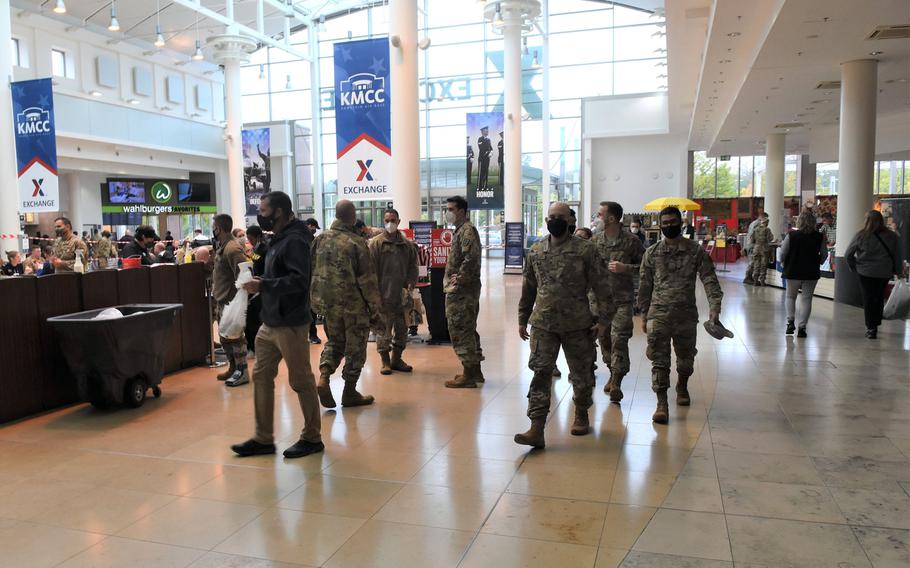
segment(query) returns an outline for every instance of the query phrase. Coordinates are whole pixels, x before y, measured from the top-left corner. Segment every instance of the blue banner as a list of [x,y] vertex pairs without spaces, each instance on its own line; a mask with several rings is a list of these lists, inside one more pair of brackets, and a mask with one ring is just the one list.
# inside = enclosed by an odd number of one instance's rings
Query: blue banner
[[59,211],[59,194],[52,83],[50,78],[15,82],[11,84],[14,132],[17,160],[18,183],[20,200],[18,206],[20,213]]
[[520,271],[523,267],[524,251],[524,232],[523,223],[519,222],[507,222],[505,229],[505,270],[508,271],[516,269]]
[[338,197],[353,200],[389,200],[391,196],[391,147],[389,46],[387,37],[339,43],[334,44],[334,62]]
[[436,221],[410,221],[409,227],[414,233],[414,241],[417,243],[428,247],[432,245],[432,231],[438,227]]

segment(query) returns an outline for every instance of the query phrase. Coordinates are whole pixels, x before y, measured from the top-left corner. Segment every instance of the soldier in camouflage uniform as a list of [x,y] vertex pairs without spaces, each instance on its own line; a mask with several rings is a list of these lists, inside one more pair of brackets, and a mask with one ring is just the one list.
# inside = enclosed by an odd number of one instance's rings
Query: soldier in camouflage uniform
[[56,272],[73,272],[77,251],[81,251],[82,259],[84,266],[88,260],[88,250],[86,244],[73,233],[71,221],[65,217],[58,217],[55,221],[55,233],[57,237],[53,245],[54,258],[52,262]]
[[450,338],[455,352],[463,367],[463,372],[446,381],[445,386],[449,388],[476,388],[477,384],[485,381],[481,369],[481,362],[483,358],[479,335],[477,331],[477,319],[479,311],[481,251],[479,235],[476,229],[467,219],[467,202],[463,197],[455,196],[447,200],[446,223],[456,226],[444,275],[444,290],[446,294],[446,306],[445,310]]
[[355,388],[366,359],[367,341],[371,326],[377,328],[381,326],[381,302],[376,275],[366,241],[355,232],[356,210],[352,202],[342,199],[336,206],[336,218],[330,229],[317,236],[312,246],[313,267],[312,286],[313,310],[325,316],[324,328],[327,338],[320,360],[320,377],[317,389],[321,404],[327,408],[334,408],[336,404],[328,381],[344,357],[345,361],[342,373],[345,384],[342,399],[342,406],[359,406],[372,404],[373,396],[360,394]]
[[[515,443],[541,448],[545,447],[544,428],[550,405],[553,369],[560,347],[564,350],[569,368],[569,380],[574,389],[575,419],[570,433],[583,436],[590,431],[588,409],[591,405],[594,383],[593,366],[594,336],[605,330],[613,309],[612,294],[606,280],[600,273],[593,244],[589,241],[573,237],[568,231],[570,212],[566,203],[555,203],[549,208],[547,226],[550,236],[534,245],[529,251],[524,273],[521,298],[519,304],[519,335],[524,340],[531,339],[531,351],[529,366],[534,372],[528,395],[528,416],[531,420],[531,429],[515,436]],[[598,325],[593,329],[595,318],[591,315],[588,292],[593,290],[597,299]],[[527,328],[529,322],[532,327],[529,335]]]
[[381,374],[388,375],[395,371],[412,372],[413,368],[402,360],[402,354],[406,347],[408,330],[405,320],[405,301],[410,295],[402,292],[412,290],[416,285],[418,276],[417,261],[417,250],[413,243],[406,239],[398,228],[401,218],[395,209],[388,209],[384,214],[385,230],[379,235],[372,238],[369,242],[369,249],[377,275],[382,302],[383,317],[385,325],[376,330],[377,348],[382,361]]
[[657,408],[653,416],[653,422],[664,424],[670,420],[667,393],[670,383],[671,339],[677,358],[678,383],[676,388],[678,405],[687,406],[691,403],[686,383],[694,370],[698,316],[695,297],[695,281],[697,276],[702,282],[709,304],[709,318],[717,322],[720,312],[723,293],[715,273],[713,262],[698,242],[681,237],[682,215],[676,207],[667,207],[659,215],[661,230],[665,238],[649,248],[644,254],[640,271],[639,305],[641,310],[643,330],[647,333],[647,356],[652,362],[652,388],[657,394]]
[[604,222],[604,231],[593,238],[601,273],[605,274],[611,289],[615,305],[615,311],[610,324],[610,331],[600,342],[602,359],[610,370],[610,381],[605,385],[604,392],[610,395],[611,402],[618,403],[622,400],[621,380],[630,371],[630,362],[628,344],[633,332],[633,273],[639,271],[644,249],[640,239],[622,228],[623,208],[619,203],[606,201],[601,203],[598,217]]
[[97,262],[98,268],[102,269],[107,268],[109,259],[117,259],[117,252],[116,248],[111,240],[111,233],[106,230],[101,232],[101,237],[94,248],[94,257]]
[[763,218],[752,234],[751,241],[751,263],[749,269],[755,286],[762,286],[766,285],[767,266],[770,260],[770,245],[773,240],[773,234],[771,230],[768,226],[769,222],[768,218]]

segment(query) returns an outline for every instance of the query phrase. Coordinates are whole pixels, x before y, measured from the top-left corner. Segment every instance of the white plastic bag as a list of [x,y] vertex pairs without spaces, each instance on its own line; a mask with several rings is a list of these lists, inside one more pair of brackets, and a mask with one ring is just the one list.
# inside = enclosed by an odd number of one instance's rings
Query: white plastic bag
[[883,315],[883,319],[894,320],[907,319],[910,315],[910,285],[905,279],[898,279],[884,308]]
[[246,317],[249,300],[248,292],[243,287],[244,284],[251,281],[253,277],[251,272],[252,262],[244,262],[239,265],[240,271],[235,284],[238,290],[235,296],[222,312],[220,321],[218,323],[219,335],[228,339],[236,339],[240,338],[246,325]]
[[107,308],[101,312],[92,319],[97,320],[103,320],[118,319],[124,317],[122,313],[119,309],[113,308]]

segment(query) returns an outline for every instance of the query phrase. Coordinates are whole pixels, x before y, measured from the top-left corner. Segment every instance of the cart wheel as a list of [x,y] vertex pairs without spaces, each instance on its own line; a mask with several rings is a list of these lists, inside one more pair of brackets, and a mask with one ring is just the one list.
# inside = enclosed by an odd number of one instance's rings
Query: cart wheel
[[155,398],[160,398],[161,396],[161,390],[159,386],[155,386],[151,388],[153,394]]
[[126,406],[133,408],[139,408],[144,402],[146,395],[147,386],[144,380],[140,378],[133,378],[127,382],[125,391],[124,400]]

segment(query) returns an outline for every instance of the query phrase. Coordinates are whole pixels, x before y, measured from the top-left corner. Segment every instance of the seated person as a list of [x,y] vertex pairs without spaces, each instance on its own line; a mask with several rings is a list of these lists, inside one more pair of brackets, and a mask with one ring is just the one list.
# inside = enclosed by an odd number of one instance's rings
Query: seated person
[[25,267],[22,261],[21,253],[17,250],[6,251],[8,262],[0,270],[3,276],[16,276],[25,274]]

